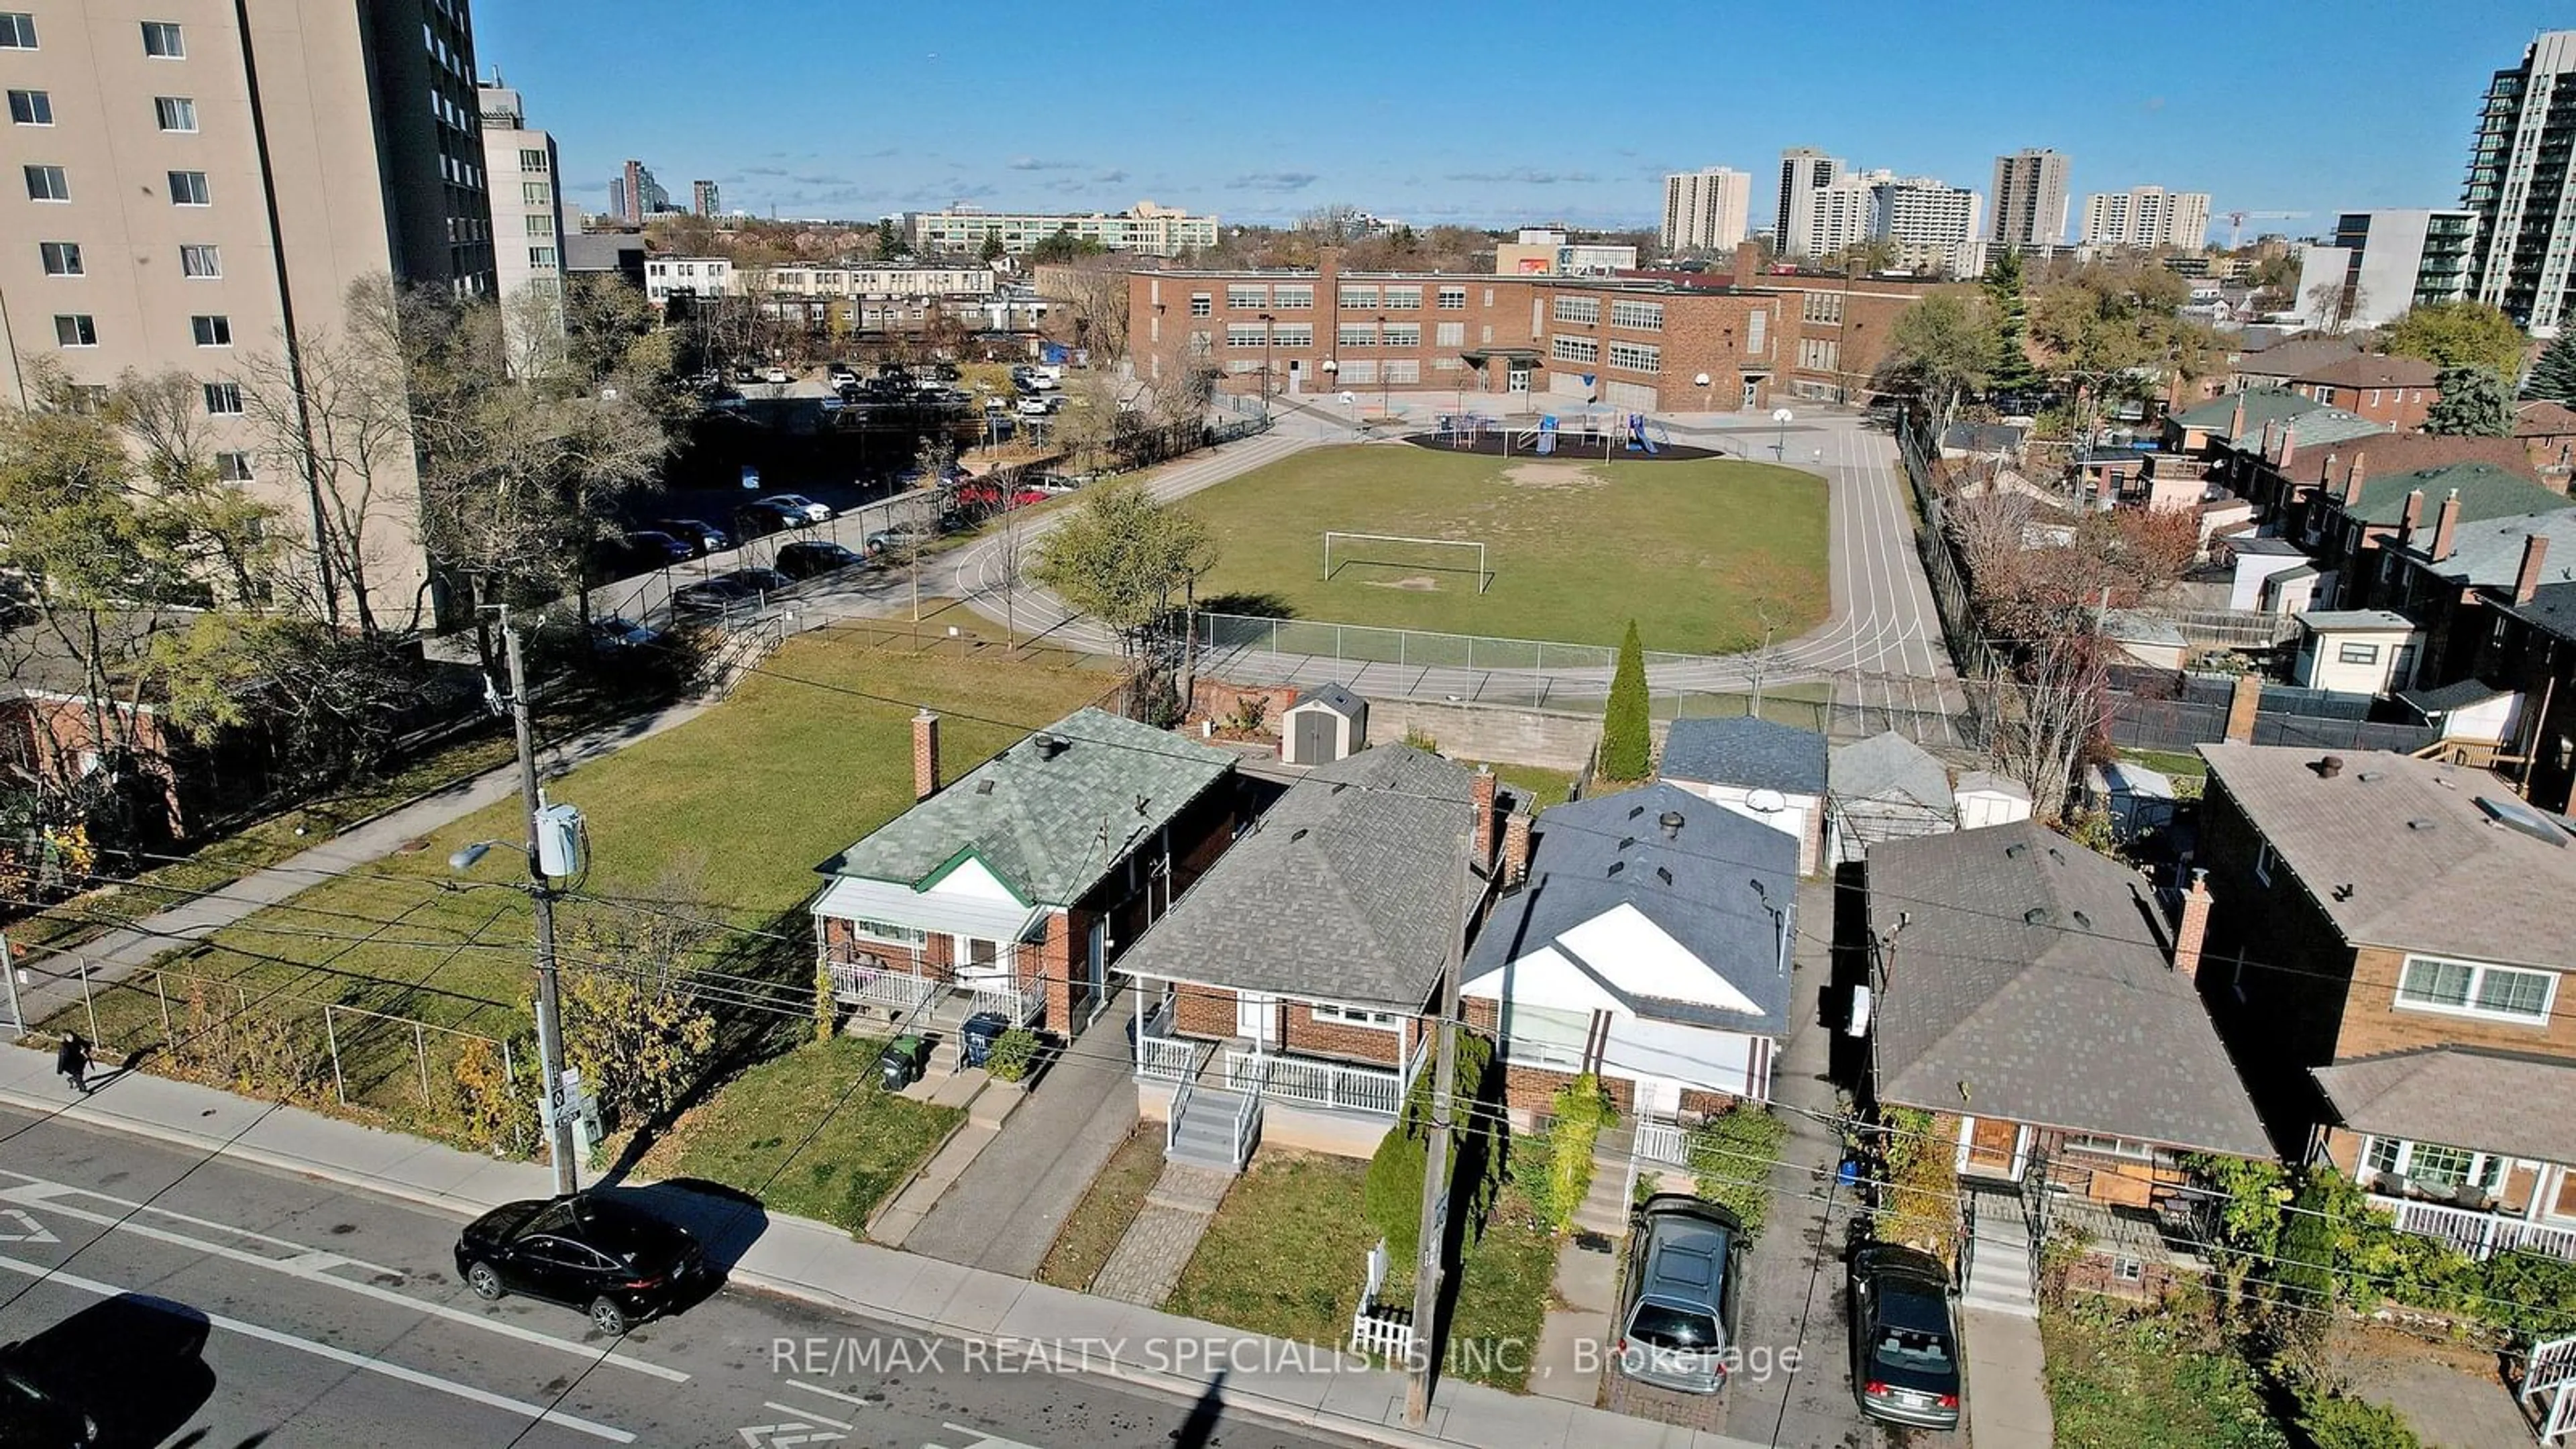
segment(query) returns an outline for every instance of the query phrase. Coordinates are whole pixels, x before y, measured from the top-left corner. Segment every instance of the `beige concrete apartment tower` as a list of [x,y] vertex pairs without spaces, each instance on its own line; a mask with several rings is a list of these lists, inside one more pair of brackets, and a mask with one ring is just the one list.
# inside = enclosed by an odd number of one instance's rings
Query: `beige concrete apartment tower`
[[[0,0],[0,84],[9,92],[10,118],[0,142],[0,388],[22,403],[36,367],[51,362],[76,384],[103,387],[124,373],[184,372],[202,383],[208,440],[223,475],[272,504],[309,537],[323,515],[350,519],[377,621],[399,627],[426,608],[428,571],[416,533],[417,485],[405,454],[375,472],[367,508],[353,515],[297,448],[274,446],[242,411],[242,379],[264,358],[298,378],[320,340],[343,334],[344,298],[352,282],[378,273],[485,294],[495,285],[467,0]],[[311,568],[331,580],[336,609],[355,603],[322,550],[308,550]]]

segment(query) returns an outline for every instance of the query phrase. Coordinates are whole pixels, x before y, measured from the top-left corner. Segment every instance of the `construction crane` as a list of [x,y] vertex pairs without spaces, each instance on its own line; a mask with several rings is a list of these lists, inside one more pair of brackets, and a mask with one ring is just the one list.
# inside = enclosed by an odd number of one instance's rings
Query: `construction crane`
[[2225,213],[2231,227],[2229,250],[2233,251],[2241,246],[2243,223],[2249,219],[2305,219],[2311,214],[2306,211],[2266,210],[2262,211],[2249,211],[2239,210]]

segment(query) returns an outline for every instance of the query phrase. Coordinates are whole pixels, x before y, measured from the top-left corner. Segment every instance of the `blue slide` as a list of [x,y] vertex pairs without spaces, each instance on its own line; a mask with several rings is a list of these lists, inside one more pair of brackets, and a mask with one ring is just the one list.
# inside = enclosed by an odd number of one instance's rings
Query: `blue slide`
[[1558,418],[1553,415],[1541,415],[1536,446],[1537,453],[1542,456],[1551,455],[1556,451],[1558,438]]
[[1658,454],[1660,450],[1656,442],[1646,432],[1644,414],[1629,414],[1630,451],[1641,450],[1651,456]]

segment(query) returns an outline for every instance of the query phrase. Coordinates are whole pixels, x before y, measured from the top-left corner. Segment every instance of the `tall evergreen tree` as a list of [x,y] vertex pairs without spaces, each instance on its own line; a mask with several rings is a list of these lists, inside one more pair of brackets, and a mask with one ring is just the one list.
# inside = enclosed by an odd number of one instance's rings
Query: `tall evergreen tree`
[[1639,631],[1634,619],[1630,621],[1624,634],[1606,706],[1599,764],[1601,776],[1614,781],[1635,781],[1647,778],[1651,762],[1650,703]]
[[2008,248],[1996,251],[1981,282],[1989,300],[1994,321],[1996,356],[1987,382],[1995,392],[2023,392],[2037,387],[2042,379],[2028,357],[2025,344],[2026,322],[2025,276],[2021,255]]
[[2576,333],[2564,333],[2547,347],[2535,365],[2521,393],[2525,399],[2544,399],[2576,407]]
[[2442,368],[2436,376],[2440,396],[2428,411],[2424,429],[2427,433],[2457,436],[2504,437],[2511,433],[2511,391],[2503,377],[2483,367],[2462,365]]

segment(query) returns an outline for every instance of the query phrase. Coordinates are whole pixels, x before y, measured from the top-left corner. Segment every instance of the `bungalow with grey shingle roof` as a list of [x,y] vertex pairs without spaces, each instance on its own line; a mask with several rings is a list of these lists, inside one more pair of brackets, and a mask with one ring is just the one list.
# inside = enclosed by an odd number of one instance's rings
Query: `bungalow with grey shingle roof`
[[926,713],[915,721],[916,805],[816,867],[828,880],[812,904],[820,961],[843,1003],[857,1012],[903,1018],[955,988],[985,1008],[1068,1032],[1078,1023],[1077,1011],[1105,994],[1107,966],[1226,848],[1239,810],[1233,754],[1087,707],[1017,742],[951,784],[939,779],[938,720]]

